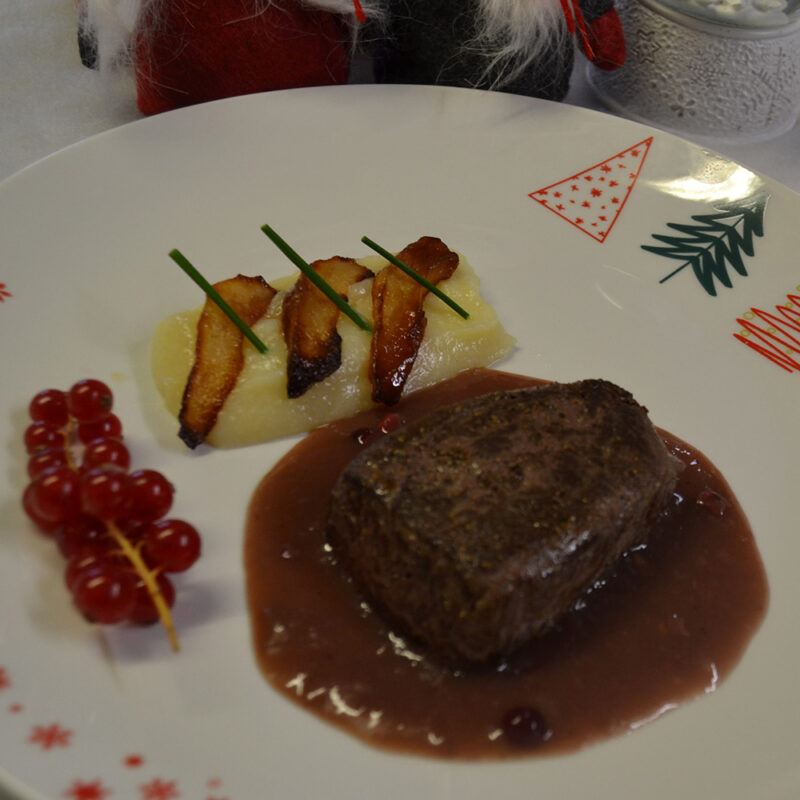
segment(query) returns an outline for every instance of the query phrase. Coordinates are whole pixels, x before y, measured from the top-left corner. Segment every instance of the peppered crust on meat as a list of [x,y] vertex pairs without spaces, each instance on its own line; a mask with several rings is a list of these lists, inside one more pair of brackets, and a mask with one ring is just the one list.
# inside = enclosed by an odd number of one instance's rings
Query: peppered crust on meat
[[447,662],[485,662],[510,653],[529,640],[547,631],[628,549],[643,542],[674,487],[680,466],[667,450],[644,410],[627,391],[601,379],[496,392],[439,410],[377,442],[359,455],[342,474],[332,494],[327,532],[337,554],[366,595],[396,624]]

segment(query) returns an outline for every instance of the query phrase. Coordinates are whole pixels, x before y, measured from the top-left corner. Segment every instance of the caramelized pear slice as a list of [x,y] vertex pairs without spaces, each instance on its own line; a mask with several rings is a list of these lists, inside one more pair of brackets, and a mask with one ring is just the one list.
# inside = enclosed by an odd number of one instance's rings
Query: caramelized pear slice
[[[202,443],[216,422],[217,416],[228,396],[234,387],[244,364],[243,343],[244,335],[213,300],[208,297],[199,318],[194,362],[185,387],[178,419],[180,423],[179,437],[192,449]],[[220,295],[242,319],[250,327],[265,314],[276,292],[263,278],[239,275],[213,285]]]
[[[337,370],[341,363],[341,337],[336,330],[340,309],[316,287],[307,276],[301,275],[283,302],[282,327],[287,349],[287,397],[292,398],[300,397],[315,383],[319,382]],[[325,260],[319,260],[310,265],[333,289],[345,299],[348,288],[353,284],[373,276],[371,271],[351,258],[335,257]]]
[[[389,405],[398,402],[414,363],[425,332],[426,321],[422,302],[430,291],[392,263],[377,274],[372,287],[373,319],[373,331],[369,367],[373,401]],[[459,256],[451,250],[438,238],[425,236],[407,246],[397,255],[398,259],[434,285],[450,277],[458,266]]]

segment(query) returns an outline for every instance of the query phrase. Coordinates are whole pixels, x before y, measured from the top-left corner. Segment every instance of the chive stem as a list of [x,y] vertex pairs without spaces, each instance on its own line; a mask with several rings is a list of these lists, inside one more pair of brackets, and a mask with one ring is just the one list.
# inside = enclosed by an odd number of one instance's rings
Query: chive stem
[[265,224],[260,228],[283,254],[297,266],[299,270],[346,315],[360,328],[368,332],[372,332],[372,326],[354,309],[284,240],[269,226],[269,225]]
[[363,236],[361,241],[407,274],[435,295],[465,319],[469,317],[468,311],[466,311],[446,294],[436,286],[403,262],[394,255],[372,240],[368,236]]
[[219,293],[187,259],[179,250],[173,249],[169,254],[170,258],[182,269],[231,320],[260,353],[266,353],[268,349],[262,341],[223,298]]

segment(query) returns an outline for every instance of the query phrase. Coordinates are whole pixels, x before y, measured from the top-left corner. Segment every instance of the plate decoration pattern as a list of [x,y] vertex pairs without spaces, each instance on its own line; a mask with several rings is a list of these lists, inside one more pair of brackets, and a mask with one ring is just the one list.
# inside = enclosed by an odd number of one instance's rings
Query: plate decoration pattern
[[[195,775],[185,779],[151,773],[146,755],[132,750],[121,755],[118,768],[111,773],[112,777],[99,778],[94,775],[65,775],[59,796],[71,800],[105,800],[111,797],[124,797],[133,800],[182,800],[189,797],[203,800],[232,800],[224,791],[221,779],[214,776],[205,780],[198,796],[196,785],[189,787],[190,782],[196,784]],[[50,751],[73,748],[77,751],[90,742],[80,736],[80,731],[59,722],[36,720],[37,711],[21,701],[23,689],[12,677],[12,671],[8,666],[0,665],[0,699],[5,700],[7,696],[10,701],[4,708],[20,738],[42,761],[42,769],[52,770],[46,761]],[[86,763],[85,759],[78,757],[76,761]],[[103,771],[108,775],[108,764]]]
[[739,331],[732,334],[736,339],[789,373],[800,372],[800,283],[791,292],[787,293],[785,302],[775,305],[775,313],[754,307],[744,312],[736,321],[741,326]]
[[755,253],[755,238],[764,236],[764,218],[769,194],[764,192],[759,192],[748,197],[713,203],[714,213],[691,215],[692,223],[681,223],[669,222],[666,226],[680,235],[651,234],[661,245],[641,245],[643,250],[683,263],[660,280],[662,284],[690,266],[701,287],[710,295],[716,297],[718,284],[730,289],[733,285],[732,275],[748,276],[744,256],[752,257]]
[[627,202],[641,171],[653,140],[651,136],[569,177],[530,193],[530,197],[597,241],[605,242]]

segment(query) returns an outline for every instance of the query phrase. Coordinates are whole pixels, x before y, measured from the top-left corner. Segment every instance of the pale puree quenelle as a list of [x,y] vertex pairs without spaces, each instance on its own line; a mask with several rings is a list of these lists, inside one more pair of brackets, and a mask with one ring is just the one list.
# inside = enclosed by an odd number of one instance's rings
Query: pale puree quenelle
[[[251,326],[269,350],[263,355],[245,341],[243,348],[245,363],[233,390],[229,394],[206,441],[213,446],[228,448],[253,444],[313,429],[317,426],[355,413],[373,405],[368,365],[372,338],[342,314],[336,327],[341,338],[341,366],[298,398],[287,398],[287,349],[281,322],[284,301],[298,276],[269,281],[278,290],[265,315]],[[470,314],[465,320],[439,299],[429,293],[423,304],[426,325],[423,338],[403,392],[407,393],[429,386],[471,367],[490,365],[508,354],[515,342],[501,324],[494,309],[481,297],[479,277],[462,255],[455,272],[438,287]],[[202,309],[181,312],[164,320],[156,330],[152,346],[152,369],[156,385],[170,411],[178,416],[187,381],[194,363],[197,325]],[[350,305],[366,319],[372,319],[372,277],[350,286],[347,296]],[[359,260],[376,273],[388,263],[378,256]]]

